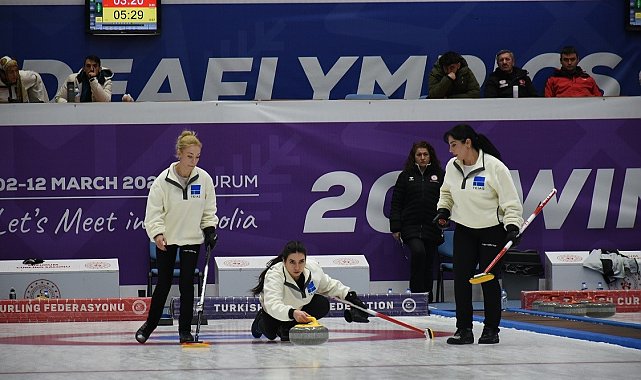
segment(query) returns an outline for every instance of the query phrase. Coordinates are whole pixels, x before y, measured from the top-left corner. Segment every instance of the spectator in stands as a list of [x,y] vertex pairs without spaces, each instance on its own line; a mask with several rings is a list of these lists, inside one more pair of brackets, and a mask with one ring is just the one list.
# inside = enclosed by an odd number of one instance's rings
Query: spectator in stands
[[478,82],[466,61],[462,56],[455,52],[450,51],[443,54],[435,63],[431,71],[429,78],[429,91],[428,98],[434,99],[443,98],[480,98],[480,87]]
[[47,91],[40,75],[34,71],[24,70],[20,70],[16,60],[8,56],[5,56],[0,59],[0,102],[37,103],[49,102]]
[[509,98],[514,97],[513,91],[513,87],[517,85],[518,91],[518,97],[537,97],[538,93],[532,83],[527,71],[516,66],[513,52],[509,50],[500,50],[496,56],[497,68],[488,77],[484,85],[484,97],[489,98]]
[[[327,315],[330,308],[329,301],[325,296],[335,297],[346,300],[363,308],[368,308],[358,297],[356,292],[324,273],[319,264],[312,260],[307,260],[307,250],[300,241],[289,241],[278,256],[267,263],[267,268],[260,274],[258,285],[251,290],[254,295],[258,295],[262,307],[258,312],[251,326],[251,333],[256,339],[264,335],[270,340],[274,340],[278,336],[283,341],[289,341],[289,330],[298,323],[306,323],[310,321],[309,316],[319,319]],[[367,313],[352,307],[344,312],[345,319],[349,322],[369,323]]]
[[[476,273],[476,267],[486,268],[509,240],[516,246],[518,242],[520,228],[523,223],[521,202],[509,170],[501,161],[500,153],[487,137],[477,133],[468,124],[459,124],[445,133],[443,137],[454,157],[447,162],[444,181],[441,187],[437,213],[434,222],[443,228],[447,228],[450,219],[456,223],[453,239],[453,248],[454,286],[456,309],[456,331],[453,337],[448,338],[447,343],[457,345],[474,343],[472,326],[473,318],[472,285],[469,281]],[[483,331],[478,341],[479,344],[499,344],[499,326],[501,318],[501,288],[497,277],[482,284],[485,317]],[[500,269],[496,265],[492,271],[497,274]]]
[[437,252],[437,248],[443,241],[442,231],[430,221],[436,216],[437,203],[439,198],[439,190],[443,180],[444,172],[433,147],[427,141],[418,141],[413,144],[405,163],[403,171],[399,174],[394,188],[391,202],[390,229],[394,238],[398,241],[407,245],[411,251],[410,268],[410,290],[414,293],[429,293],[428,297],[429,303],[433,301],[433,265]]
[[59,89],[55,97],[55,102],[62,103],[71,101],[74,102],[111,102],[112,80],[113,74],[110,69],[101,67],[101,59],[94,55],[90,55],[85,58],[83,68],[77,73],[70,75]]
[[582,69],[578,66],[579,58],[577,51],[573,46],[566,46],[561,50],[560,55],[561,69],[555,69],[553,74],[548,78],[545,88],[545,97],[575,97],[602,96],[602,92],[597,85],[594,79]]
[[172,284],[173,272],[178,251],[180,248],[180,273],[179,284],[180,296],[179,339],[180,343],[194,342],[191,332],[191,322],[193,317],[194,297],[193,278],[201,245],[203,241],[209,251],[215,246],[217,239],[216,229],[219,220],[216,214],[217,207],[215,190],[212,178],[207,172],[197,166],[202,148],[202,144],[193,131],[184,130],[178,138],[176,144],[176,155],[179,161],[172,164],[156,177],[150,189],[147,201],[144,224],[149,237],[156,245],[158,280],[152,296],[151,305],[146,321],[134,335],[139,344],[145,343],[158,324]]

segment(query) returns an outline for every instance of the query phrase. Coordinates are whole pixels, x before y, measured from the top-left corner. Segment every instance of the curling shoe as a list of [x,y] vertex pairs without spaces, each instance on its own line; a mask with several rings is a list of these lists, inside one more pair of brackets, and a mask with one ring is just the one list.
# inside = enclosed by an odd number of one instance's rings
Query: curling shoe
[[181,344],[183,343],[187,343],[194,342],[194,338],[190,331],[179,331],[179,340]]
[[500,329],[498,328],[484,327],[482,334],[478,341],[478,344],[495,344],[499,343],[499,333]]
[[261,330],[260,327],[260,322],[262,318],[263,314],[263,311],[264,310],[260,309],[257,314],[251,326],[251,333],[254,338],[259,338],[263,335]]
[[148,339],[151,334],[152,330],[153,329],[150,329],[146,321],[137,331],[135,335],[135,339],[141,344],[144,344]]
[[455,345],[459,345],[470,344],[474,343],[474,337],[473,332],[471,328],[458,328],[453,336],[447,339],[447,344]]

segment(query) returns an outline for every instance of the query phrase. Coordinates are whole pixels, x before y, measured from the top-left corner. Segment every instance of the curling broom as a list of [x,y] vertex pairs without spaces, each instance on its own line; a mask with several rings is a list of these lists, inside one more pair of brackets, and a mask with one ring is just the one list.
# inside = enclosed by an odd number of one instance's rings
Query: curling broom
[[186,348],[206,347],[210,344],[199,340],[199,335],[200,331],[201,323],[204,307],[205,293],[207,282],[209,260],[210,262],[211,250],[215,247],[215,242],[213,247],[208,248],[206,253],[205,262],[203,281],[203,285],[201,291],[200,298],[196,305],[197,317],[197,324],[193,342],[186,342],[181,345]]
[[433,339],[434,335],[432,329],[428,328],[424,330],[401,321],[379,312],[374,311],[366,308],[361,307],[350,302],[346,300],[340,299],[335,297],[331,297],[337,301],[350,306],[366,313],[372,316],[378,317],[401,326],[419,333],[425,336],[426,338]]
[[[487,267],[483,272],[476,275],[469,279],[470,284],[480,284],[492,280],[495,276],[489,271],[496,265],[509,249],[513,244],[512,240],[507,242],[507,243],[494,259]],[[525,230],[534,219],[542,210],[552,197],[556,194],[557,190],[553,189],[543,201],[541,201],[534,211],[526,221],[522,225],[518,236],[521,236]]]

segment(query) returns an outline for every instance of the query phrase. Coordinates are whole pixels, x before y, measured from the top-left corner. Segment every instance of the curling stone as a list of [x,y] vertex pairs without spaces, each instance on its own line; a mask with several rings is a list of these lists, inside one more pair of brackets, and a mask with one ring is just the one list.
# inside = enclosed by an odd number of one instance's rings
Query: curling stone
[[545,301],[540,300],[536,300],[532,302],[531,306],[531,310],[539,310],[540,305]]
[[610,317],[616,314],[616,304],[609,302],[594,302],[592,303],[586,304],[586,316],[596,318],[601,318]]
[[584,304],[576,303],[564,303],[554,306],[554,313],[561,314],[577,316],[583,316],[586,312],[586,308]]
[[318,345],[326,342],[329,338],[329,332],[327,328],[319,324],[315,318],[311,317],[311,321],[305,324],[298,324],[291,328],[289,332],[289,338],[292,343],[298,345]]
[[553,313],[555,308],[558,304],[555,302],[544,302],[539,305],[538,310],[542,312]]

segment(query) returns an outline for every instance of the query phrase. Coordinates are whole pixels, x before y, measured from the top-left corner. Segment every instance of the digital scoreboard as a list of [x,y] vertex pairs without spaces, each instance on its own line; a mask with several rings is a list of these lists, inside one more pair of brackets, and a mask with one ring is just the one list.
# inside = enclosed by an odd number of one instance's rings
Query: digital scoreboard
[[86,0],[86,29],[88,33],[93,34],[160,34],[160,29],[159,17],[160,15],[160,0]]
[[641,31],[641,0],[626,0],[628,6],[626,10],[626,29],[632,31]]

